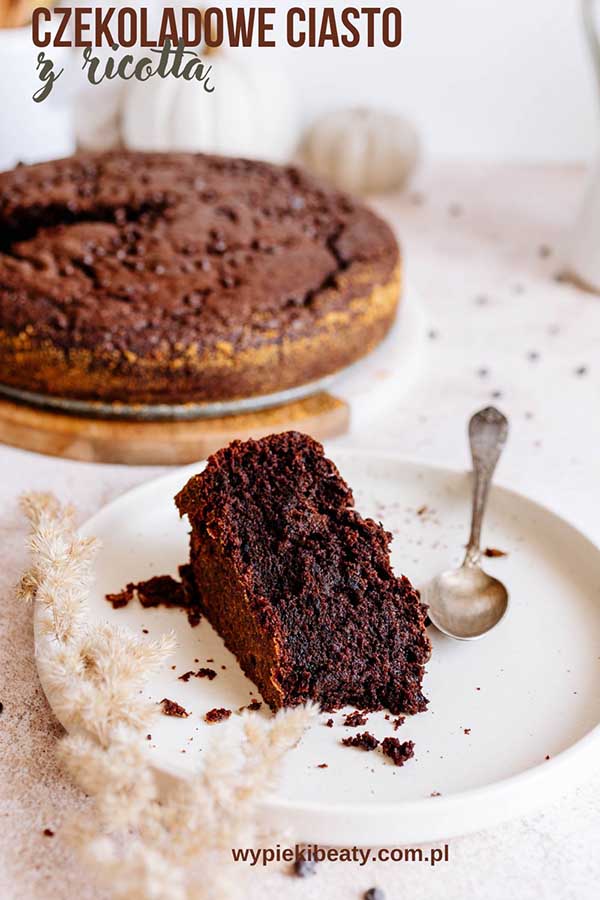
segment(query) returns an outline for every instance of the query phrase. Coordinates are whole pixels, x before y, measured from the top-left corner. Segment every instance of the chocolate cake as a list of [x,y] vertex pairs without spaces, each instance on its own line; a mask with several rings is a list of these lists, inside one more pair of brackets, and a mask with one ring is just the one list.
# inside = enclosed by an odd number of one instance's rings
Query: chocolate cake
[[423,668],[431,649],[425,629],[425,610],[407,577],[394,575],[389,558],[390,534],[372,519],[364,519],[353,507],[353,494],[316,440],[294,431],[257,440],[233,443],[210,458],[204,471],[191,479],[175,499],[181,515],[187,515],[191,525],[191,565],[200,607],[272,709],[314,700],[328,711],[347,705],[364,710],[387,708],[394,714],[424,711],[427,702],[421,691]]
[[79,400],[138,403],[176,403],[222,401],[279,391],[323,377],[367,354],[385,336],[395,316],[400,282],[400,259],[397,244],[388,226],[363,205],[322,185],[294,167],[281,168],[260,162],[201,155],[118,152],[83,155],[0,173],[0,383],[16,389]]

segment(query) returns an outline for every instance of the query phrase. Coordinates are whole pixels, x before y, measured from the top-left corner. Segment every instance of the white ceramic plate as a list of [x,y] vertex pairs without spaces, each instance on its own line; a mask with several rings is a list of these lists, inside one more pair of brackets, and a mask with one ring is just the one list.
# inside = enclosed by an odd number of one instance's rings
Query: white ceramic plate
[[[485,560],[489,571],[499,576],[510,589],[511,607],[503,623],[482,641],[465,644],[451,641],[432,630],[433,652],[424,685],[431,707],[394,732],[382,713],[370,714],[367,729],[380,738],[391,735],[416,741],[415,757],[402,768],[393,767],[379,752],[367,753],[341,746],[339,739],[356,731],[342,727],[342,713],[334,714],[335,728],[324,727],[325,714],[288,756],[280,788],[264,805],[264,814],[273,826],[290,829],[297,839],[331,844],[373,846],[438,840],[492,825],[546,802],[592,773],[600,757],[600,550],[567,522],[528,499],[501,487],[493,491],[483,536],[486,544],[509,553],[505,558]],[[202,715],[215,706],[236,710],[258,694],[206,621],[193,630],[182,611],[161,609],[144,610],[135,602],[115,612],[103,597],[130,582],[175,571],[187,556],[187,522],[179,520],[172,498],[200,463],[142,486],[102,509],[82,529],[102,539],[89,611],[90,621],[112,620],[125,624],[141,635],[146,628],[151,637],[174,627],[180,644],[176,655],[149,684],[150,696],[158,702],[165,696],[184,705],[192,713],[187,720],[158,716],[148,748],[159,768],[183,774],[202,764],[202,749],[222,725],[206,726]],[[337,452],[333,456],[355,492],[358,509],[379,519],[394,533],[393,560],[397,572],[406,572],[417,586],[462,557],[470,505],[470,476],[387,457]],[[180,674],[207,664],[219,673],[215,680],[178,681]]]

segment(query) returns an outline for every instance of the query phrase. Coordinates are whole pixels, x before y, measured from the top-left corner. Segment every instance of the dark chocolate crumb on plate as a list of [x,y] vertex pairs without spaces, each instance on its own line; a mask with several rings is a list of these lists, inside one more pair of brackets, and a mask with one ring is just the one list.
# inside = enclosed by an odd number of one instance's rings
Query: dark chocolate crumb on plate
[[382,750],[385,756],[391,759],[395,766],[403,766],[405,762],[414,756],[414,742],[410,741],[406,741],[402,743],[396,738],[392,737],[388,737],[383,740],[382,745]]
[[363,732],[351,737],[342,739],[342,744],[345,746],[358,748],[367,751],[371,751],[377,748],[379,742],[373,735],[368,732]]
[[321,769],[325,769],[328,768],[328,764],[324,763],[317,765],[317,768]]
[[211,681],[217,677],[217,672],[210,668],[201,668],[195,673],[195,677],[200,678],[207,678]]
[[508,553],[499,549],[495,548],[486,548],[484,551],[484,555],[489,558],[500,558],[507,557]]
[[393,722],[393,726],[394,730],[396,730],[404,724],[406,717],[404,716],[398,716]]
[[364,896],[364,900],[385,900],[385,893],[379,888],[371,888],[365,892]]
[[207,712],[204,717],[206,722],[211,724],[220,722],[227,719],[232,715],[232,711],[224,708],[216,708]]
[[367,723],[368,719],[367,715],[357,710],[346,715],[344,722],[344,726],[349,727],[357,727],[365,725]]
[[470,735],[471,733],[471,728],[464,728],[463,731],[465,735]]
[[300,878],[306,878],[315,875],[317,870],[315,862],[311,860],[297,859],[293,865],[293,871],[296,876]]
[[258,711],[262,708],[262,704],[261,702],[257,700],[253,700],[252,702],[245,707],[245,709],[252,711]]
[[163,698],[161,702],[162,710],[163,714],[173,717],[186,718],[191,714],[183,707],[177,703],[167,698]]
[[106,595],[106,600],[112,604],[114,609],[122,608],[128,605],[136,594],[139,601],[143,608],[153,608],[159,606],[176,607],[186,610],[190,625],[194,626],[199,624],[201,617],[199,612],[196,593],[190,573],[190,565],[181,565],[178,570],[182,581],[178,581],[169,575],[155,576],[147,580],[136,583],[130,583],[120,592]]
[[334,724],[334,720],[331,718],[330,718],[323,724],[327,727],[332,728]]
[[53,830],[49,828],[45,828],[43,831],[43,835],[49,837],[53,837],[54,835],[55,834]]
[[106,594],[106,600],[113,605],[113,609],[117,609],[125,607],[133,599],[134,593],[134,584],[128,584],[123,590],[114,594]]

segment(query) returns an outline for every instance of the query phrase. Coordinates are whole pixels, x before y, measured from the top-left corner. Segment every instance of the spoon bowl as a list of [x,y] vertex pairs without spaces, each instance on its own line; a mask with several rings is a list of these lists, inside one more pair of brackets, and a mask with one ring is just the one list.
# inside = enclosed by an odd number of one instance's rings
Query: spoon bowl
[[423,600],[429,607],[429,616],[433,624],[442,632],[448,636],[459,640],[475,640],[482,637],[499,623],[507,611],[509,600],[508,592],[503,584],[497,579],[489,575],[477,566],[465,565],[457,569],[446,571],[432,580],[421,592]]

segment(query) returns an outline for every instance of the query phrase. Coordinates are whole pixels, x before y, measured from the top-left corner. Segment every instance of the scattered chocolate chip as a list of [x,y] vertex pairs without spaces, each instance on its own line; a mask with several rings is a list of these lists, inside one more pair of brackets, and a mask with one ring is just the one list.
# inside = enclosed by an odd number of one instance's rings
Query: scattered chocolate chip
[[550,760],[550,755],[546,755],[545,758],[546,761]]
[[206,722],[212,724],[220,722],[227,719],[232,715],[232,711],[224,708],[216,708],[209,711],[205,714],[204,718]]
[[162,710],[163,714],[173,717],[185,718],[189,717],[190,713],[186,709],[175,702],[167,698],[163,698],[161,702]]
[[391,759],[395,766],[403,766],[405,762],[414,756],[414,742],[410,741],[406,741],[402,743],[396,738],[388,737],[383,740],[382,745],[382,750],[385,756]]
[[367,751],[372,751],[379,745],[379,741],[374,736],[368,732],[364,732],[354,736],[343,739],[342,744],[348,747],[353,747]]
[[43,835],[49,837],[53,837],[55,833],[52,829],[46,827],[43,831]]
[[464,728],[463,731],[465,735],[470,735],[471,733],[471,728]]
[[296,876],[300,878],[304,878],[312,876],[316,874],[316,864],[313,860],[297,859],[293,865],[293,871]]
[[380,888],[374,887],[376,888],[371,888],[364,893],[364,900],[385,900],[385,893]]
[[324,763],[317,765],[317,768],[322,769],[328,768],[328,764]]
[[486,548],[484,551],[484,555],[488,558],[498,558],[507,557],[508,553],[499,549],[495,548]]
[[363,713],[358,710],[346,715],[344,722],[344,726],[349,727],[358,727],[366,724],[369,718]]

